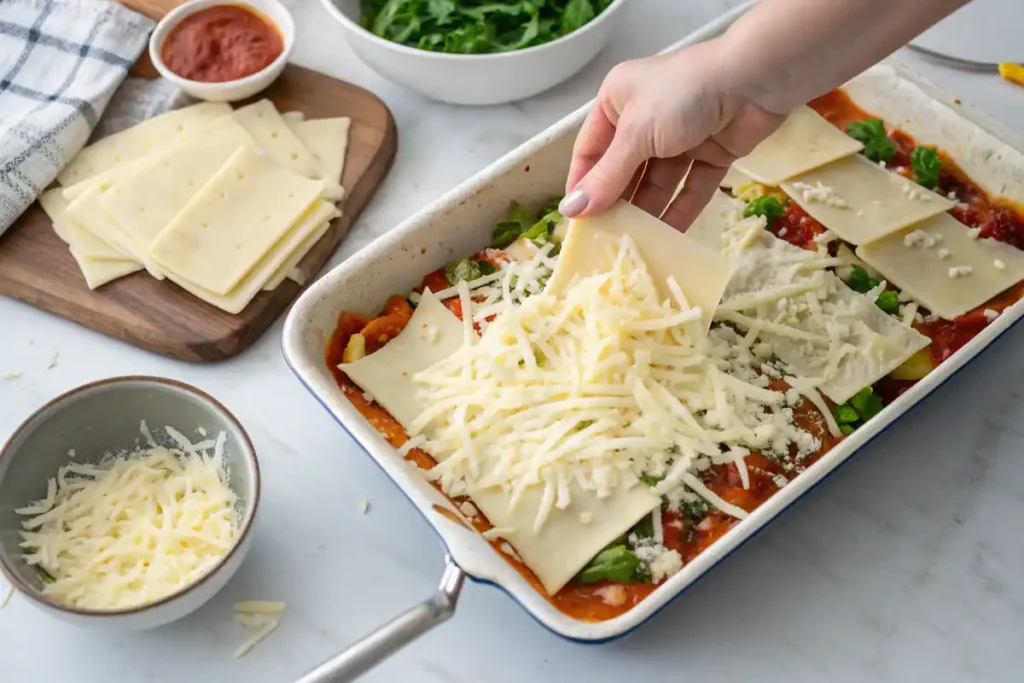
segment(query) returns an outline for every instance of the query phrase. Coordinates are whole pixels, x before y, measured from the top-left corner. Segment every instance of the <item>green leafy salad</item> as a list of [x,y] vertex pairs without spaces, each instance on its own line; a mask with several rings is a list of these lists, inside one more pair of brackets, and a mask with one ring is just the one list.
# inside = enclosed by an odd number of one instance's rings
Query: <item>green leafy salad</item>
[[429,51],[459,54],[478,54],[514,51],[550,42],[575,31],[591,21],[605,10],[614,0],[362,0],[362,26],[376,35],[393,42]]

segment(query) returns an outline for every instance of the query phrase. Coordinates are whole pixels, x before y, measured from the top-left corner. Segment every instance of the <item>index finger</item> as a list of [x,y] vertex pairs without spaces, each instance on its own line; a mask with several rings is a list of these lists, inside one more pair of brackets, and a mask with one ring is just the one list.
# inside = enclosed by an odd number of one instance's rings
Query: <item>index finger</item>
[[595,103],[579,132],[574,145],[572,159],[566,185],[566,193],[570,193],[580,181],[595,165],[602,157],[614,138],[616,130],[615,126],[606,114],[600,103]]
[[694,160],[685,178],[683,187],[675,198],[668,206],[662,214],[661,219],[678,230],[685,232],[710,201],[728,170],[699,160]]

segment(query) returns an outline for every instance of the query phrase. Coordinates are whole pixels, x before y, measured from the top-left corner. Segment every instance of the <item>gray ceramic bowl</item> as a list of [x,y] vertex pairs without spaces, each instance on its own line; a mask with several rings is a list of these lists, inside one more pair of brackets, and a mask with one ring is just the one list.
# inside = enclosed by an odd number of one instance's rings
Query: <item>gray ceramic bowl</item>
[[[16,430],[0,452],[0,569],[17,589],[39,607],[66,620],[94,628],[137,630],[162,625],[188,614],[210,599],[236,571],[248,550],[260,492],[259,468],[252,443],[236,418],[215,399],[193,387],[173,380],[152,377],[130,376],[97,381],[69,391],[41,407]],[[46,496],[47,480],[70,461],[69,451],[73,449],[75,463],[96,462],[109,452],[127,449],[140,443],[140,423],[145,420],[154,433],[169,425],[193,440],[200,427],[212,438],[226,431],[225,460],[231,476],[230,485],[239,498],[242,513],[238,537],[229,553],[209,573],[179,591],[154,602],[130,609],[100,611],[67,607],[42,594],[39,574],[24,562],[19,544],[22,518],[14,510]]]

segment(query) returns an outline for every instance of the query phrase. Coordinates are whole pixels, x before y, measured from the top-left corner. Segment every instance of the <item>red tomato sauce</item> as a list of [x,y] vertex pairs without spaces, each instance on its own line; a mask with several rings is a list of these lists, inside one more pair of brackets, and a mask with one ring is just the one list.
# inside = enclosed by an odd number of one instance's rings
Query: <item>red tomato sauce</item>
[[771,227],[771,233],[795,246],[812,250],[817,249],[817,244],[813,241],[815,237],[824,233],[825,229],[823,225],[804,211],[801,207],[794,202],[786,202],[783,215],[775,220]]
[[187,16],[171,29],[163,44],[160,55],[167,67],[177,75],[190,80],[204,82],[224,82],[237,80],[256,73],[270,65],[284,50],[283,38],[275,25],[266,18],[247,7],[227,4],[207,8]]
[[[936,192],[946,196],[954,196],[959,203],[949,213],[967,226],[981,229],[980,237],[991,238],[1010,244],[1019,249],[1024,249],[1024,214],[1021,207],[1003,198],[992,198],[968,177],[952,158],[939,149],[938,153],[942,163]],[[915,328],[933,341],[929,348],[934,365],[943,361],[965,345],[990,323],[983,313],[987,308],[1000,312],[1024,297],[1024,282],[1011,288],[985,304],[952,321],[940,319],[914,324]],[[834,90],[812,101],[809,105],[829,122],[844,131],[849,123],[877,117],[863,110],[844,91]],[[913,177],[909,155],[918,144],[911,135],[899,129],[889,129],[889,137],[896,148],[896,154],[889,164],[889,168],[908,177]],[[885,379],[880,389],[886,403],[908,389],[915,382]]]

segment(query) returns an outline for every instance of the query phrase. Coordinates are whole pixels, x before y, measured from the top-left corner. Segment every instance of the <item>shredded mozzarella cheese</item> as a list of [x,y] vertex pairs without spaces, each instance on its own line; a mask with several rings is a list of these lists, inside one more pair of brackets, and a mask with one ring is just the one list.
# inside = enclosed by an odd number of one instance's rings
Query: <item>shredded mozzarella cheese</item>
[[[226,435],[222,433],[216,440],[193,444],[171,427],[164,432],[181,447],[173,450],[154,444],[141,450],[108,458],[97,465],[72,463],[60,468],[56,477],[48,482],[47,498],[16,512],[27,516],[21,536],[26,562],[47,573],[41,592],[69,606],[94,609],[130,608],[157,600],[189,585],[210,571],[231,549],[239,528],[237,497],[228,485],[223,453]],[[153,440],[147,429],[143,430],[148,440]]]

